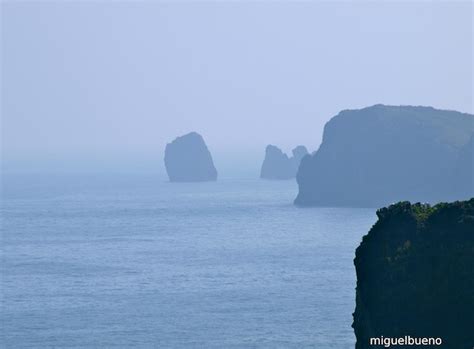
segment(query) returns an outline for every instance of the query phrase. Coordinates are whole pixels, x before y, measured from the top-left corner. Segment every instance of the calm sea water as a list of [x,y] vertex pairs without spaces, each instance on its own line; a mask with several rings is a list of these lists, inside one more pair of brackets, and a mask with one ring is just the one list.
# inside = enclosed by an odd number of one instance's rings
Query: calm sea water
[[375,220],[373,209],[297,208],[291,205],[298,189],[294,181],[224,180],[215,183],[174,184],[149,176],[9,176],[4,178],[2,195],[1,342],[4,348],[127,347],[168,348],[354,348],[355,339],[351,326],[355,300],[354,250]]

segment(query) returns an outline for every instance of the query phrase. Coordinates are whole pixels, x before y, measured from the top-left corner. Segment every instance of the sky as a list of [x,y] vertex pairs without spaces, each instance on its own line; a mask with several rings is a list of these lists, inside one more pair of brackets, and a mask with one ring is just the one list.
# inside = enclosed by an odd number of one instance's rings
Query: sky
[[1,63],[2,169],[3,173],[70,172],[133,172],[164,173],[163,157],[165,145],[178,136],[193,131],[200,133],[207,143],[221,177],[258,176],[266,144],[275,144],[287,152],[301,143],[313,151],[319,147],[325,123],[343,109],[356,109],[380,103],[395,105],[424,105],[473,113],[473,2],[383,2],[251,1],[107,2],[103,1],[37,2],[3,1],[1,5]]

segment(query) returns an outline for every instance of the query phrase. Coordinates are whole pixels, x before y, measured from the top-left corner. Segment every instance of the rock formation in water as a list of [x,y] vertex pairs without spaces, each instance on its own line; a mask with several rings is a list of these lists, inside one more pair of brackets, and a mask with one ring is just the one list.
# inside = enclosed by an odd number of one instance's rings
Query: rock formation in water
[[301,159],[308,154],[307,148],[301,145],[292,150],[293,156],[290,158],[277,147],[273,145],[269,145],[266,147],[265,158],[261,170],[260,178],[265,179],[283,180],[288,179],[295,178]]
[[461,348],[473,348],[474,341],[474,198],[469,201],[439,204],[435,206],[402,202],[377,211],[378,220],[357,248],[354,262],[357,276],[356,301],[353,325],[357,341],[356,349],[375,348],[384,346],[369,346],[369,338],[391,337],[396,338],[408,336],[442,338],[442,348],[456,349]]
[[294,161],[293,162],[293,167],[295,170],[295,177],[300,163],[303,157],[308,154],[308,151],[306,147],[304,146],[300,145],[298,146],[292,150],[293,157],[290,160]]
[[193,132],[177,138],[166,146],[164,161],[170,182],[190,182],[213,181],[217,180],[217,172],[213,162],[212,157],[201,135],[195,132]]
[[325,125],[322,143],[316,153],[306,157],[302,160],[297,176],[299,192],[294,204],[305,206],[330,206],[381,207],[397,201],[406,200],[432,203],[469,198],[472,192],[472,175],[466,175],[464,170],[457,170],[464,161],[464,168],[473,167],[472,150],[467,145],[474,133],[474,115],[452,111],[438,110],[430,107],[396,106],[375,105],[364,109],[342,111]]

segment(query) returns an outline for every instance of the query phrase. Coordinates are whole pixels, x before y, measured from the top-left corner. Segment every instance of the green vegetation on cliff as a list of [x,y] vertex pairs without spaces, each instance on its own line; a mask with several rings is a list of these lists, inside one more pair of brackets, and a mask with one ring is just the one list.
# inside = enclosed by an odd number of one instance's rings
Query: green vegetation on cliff
[[356,349],[374,348],[368,344],[371,337],[440,337],[443,341],[442,348],[473,348],[474,344],[474,198],[467,201],[448,203],[442,203],[435,206],[402,202],[377,211],[378,220],[356,250],[355,264],[357,276],[356,305],[353,326],[357,340]]

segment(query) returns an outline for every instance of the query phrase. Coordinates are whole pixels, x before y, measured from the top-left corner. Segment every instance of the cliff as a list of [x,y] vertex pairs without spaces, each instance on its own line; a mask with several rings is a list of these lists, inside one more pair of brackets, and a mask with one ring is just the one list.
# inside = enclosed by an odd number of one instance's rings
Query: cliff
[[437,110],[431,107],[393,106],[377,105],[363,109],[342,111],[325,125],[322,143],[316,153],[302,159],[297,176],[299,192],[294,204],[305,206],[332,206],[379,207],[403,200],[430,202],[450,201],[469,198],[472,192],[472,176],[466,175],[464,170],[456,170],[464,160],[464,169],[470,166],[472,174],[472,147],[465,149],[470,139],[474,134],[474,116],[453,111]]
[[190,182],[213,181],[217,180],[217,171],[213,163],[212,157],[201,135],[195,132],[191,132],[174,140],[166,145],[164,161],[169,180],[172,182]]
[[472,136],[470,140],[461,150],[458,157],[455,169],[454,178],[453,177],[454,188],[453,192],[459,197],[465,196],[466,194],[470,197],[474,197],[474,136]]
[[460,349],[474,347],[474,198],[464,202],[444,203],[433,206],[402,202],[377,211],[378,220],[357,248],[354,262],[357,276],[356,301],[353,326],[357,340],[356,349],[374,348],[368,345],[370,337],[426,337],[441,338],[443,343],[441,348]]
[[291,158],[277,147],[273,145],[267,145],[265,153],[265,157],[261,169],[260,178],[265,179],[283,180],[288,179],[295,178],[301,159],[308,154],[306,147],[300,145],[293,149],[292,152],[293,156]]

